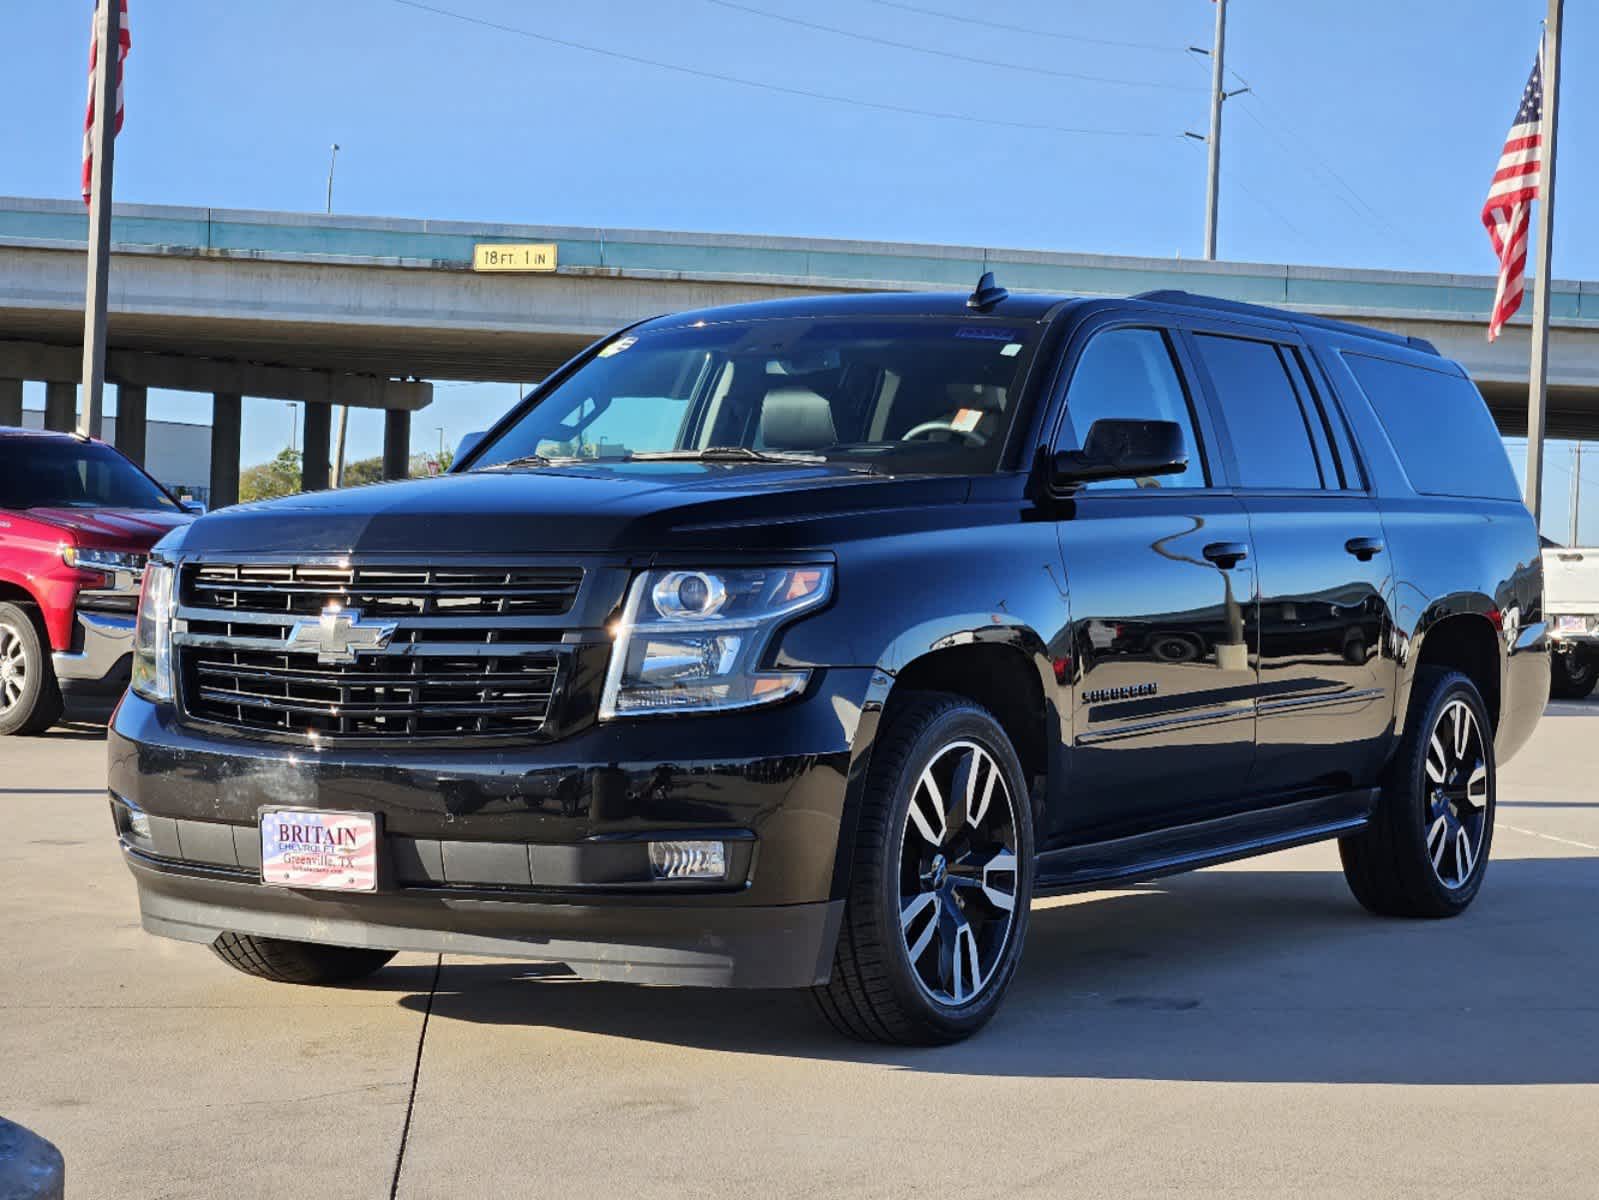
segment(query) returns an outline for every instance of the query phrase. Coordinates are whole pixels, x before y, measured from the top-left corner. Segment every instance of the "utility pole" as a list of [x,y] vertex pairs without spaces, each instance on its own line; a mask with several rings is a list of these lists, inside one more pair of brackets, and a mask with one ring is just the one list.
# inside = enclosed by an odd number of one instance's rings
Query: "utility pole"
[[333,192],[337,155],[341,148],[339,144],[335,143],[330,146],[330,163],[327,181],[326,212],[331,215],[332,210]]
[[1211,106],[1208,145],[1208,171],[1204,258],[1211,261],[1216,258],[1220,166],[1223,104],[1226,98],[1224,68],[1227,0],[1213,0],[1216,8],[1214,37],[1211,55],[1212,63]]
[[1580,545],[1579,537],[1581,484],[1582,442],[1577,440],[1573,449],[1571,504],[1570,505],[1570,518],[1569,545],[1575,547]]
[[120,58],[121,22],[121,0],[100,0],[96,20],[96,65],[92,89],[95,111],[91,138],[92,160],[89,205],[88,263],[82,372],[83,394],[77,429],[83,436],[98,437],[102,428],[105,358],[107,335],[107,295],[109,278],[114,154]]
[[1549,293],[1552,274],[1552,249],[1557,149],[1563,0],[1548,0],[1542,63],[1543,99],[1535,282],[1533,307],[1528,420],[1528,452],[1525,502],[1540,530],[1548,369]]

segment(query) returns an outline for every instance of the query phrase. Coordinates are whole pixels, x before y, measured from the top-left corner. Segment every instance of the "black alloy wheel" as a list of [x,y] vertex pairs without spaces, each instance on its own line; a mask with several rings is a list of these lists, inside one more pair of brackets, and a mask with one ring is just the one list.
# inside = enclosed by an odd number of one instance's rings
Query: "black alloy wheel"
[[1025,775],[1007,732],[990,712],[963,696],[926,691],[893,697],[873,750],[851,854],[849,887],[829,982],[812,990],[824,1015],[839,1031],[862,1040],[927,1045],[954,1042],[979,1030],[996,1012],[1017,968],[1027,928],[1033,873],[1033,821]]

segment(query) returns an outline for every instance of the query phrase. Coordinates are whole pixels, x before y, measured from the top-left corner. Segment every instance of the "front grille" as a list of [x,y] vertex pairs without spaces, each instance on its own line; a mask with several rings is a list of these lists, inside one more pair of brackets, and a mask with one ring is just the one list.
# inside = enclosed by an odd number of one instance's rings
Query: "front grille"
[[535,567],[419,567],[380,565],[331,566],[292,564],[199,564],[186,573],[186,602],[200,608],[291,615],[316,615],[332,602],[372,617],[449,615],[458,616],[554,616],[569,612],[582,577],[582,569]]
[[[444,568],[358,564],[346,566],[202,563],[182,568],[174,640],[183,712],[197,721],[309,739],[421,739],[538,734],[548,719],[561,675],[563,630],[548,620],[571,610],[584,573],[578,568],[476,566]],[[342,614],[364,635],[350,650],[337,635],[332,646],[322,642],[327,613]]]

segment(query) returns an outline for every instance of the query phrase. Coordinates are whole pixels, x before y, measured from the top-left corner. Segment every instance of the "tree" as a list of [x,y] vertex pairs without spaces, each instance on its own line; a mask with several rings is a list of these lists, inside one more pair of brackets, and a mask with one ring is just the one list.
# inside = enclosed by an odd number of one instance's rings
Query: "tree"
[[273,460],[247,468],[240,474],[239,495],[242,502],[263,500],[296,493],[301,490],[302,458],[300,452],[285,447]]

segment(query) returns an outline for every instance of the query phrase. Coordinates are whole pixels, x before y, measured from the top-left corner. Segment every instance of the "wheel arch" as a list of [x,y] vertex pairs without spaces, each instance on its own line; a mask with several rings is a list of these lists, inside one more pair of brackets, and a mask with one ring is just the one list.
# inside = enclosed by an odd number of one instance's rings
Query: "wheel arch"
[[1407,721],[1412,688],[1418,670],[1429,665],[1456,670],[1470,678],[1481,695],[1494,731],[1498,730],[1503,712],[1506,657],[1500,612],[1485,596],[1453,597],[1447,605],[1441,602],[1429,611],[1431,616],[1411,639],[1396,706],[1396,721],[1401,735]]

